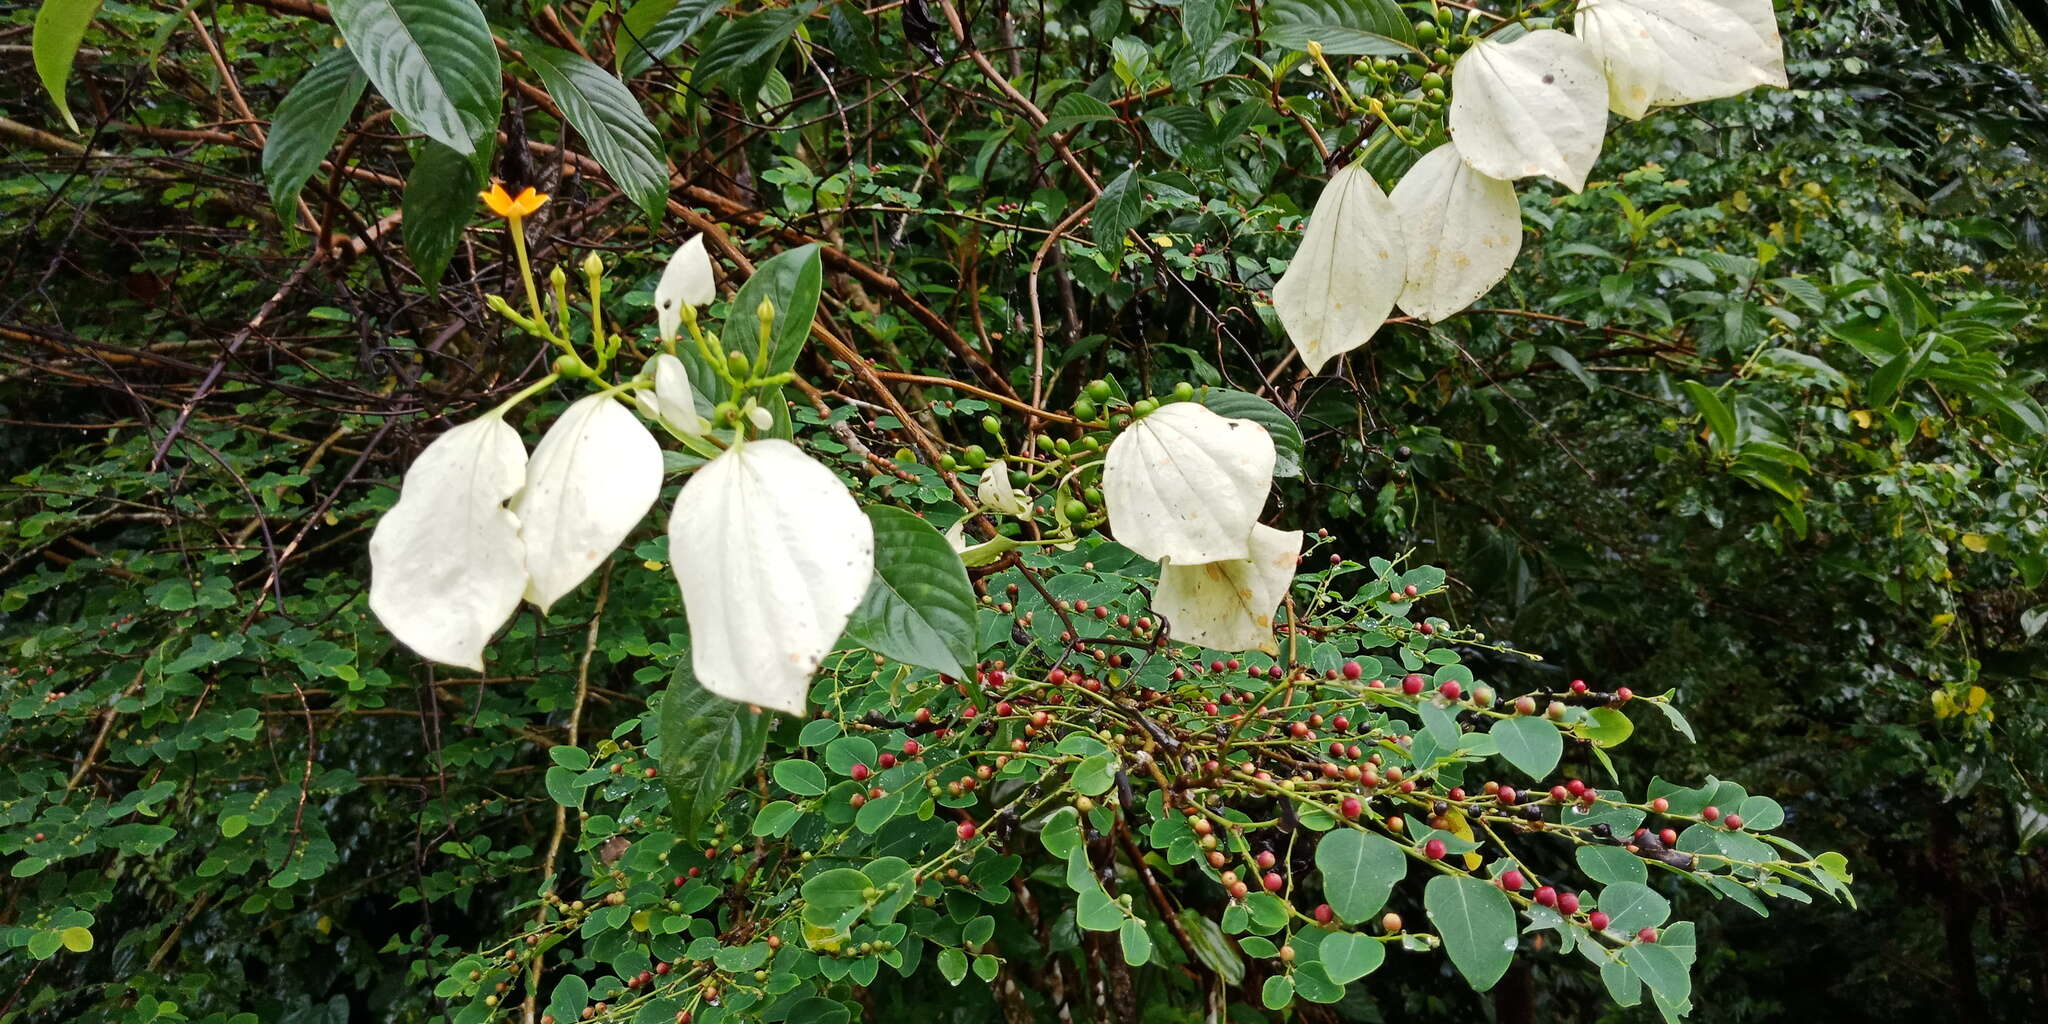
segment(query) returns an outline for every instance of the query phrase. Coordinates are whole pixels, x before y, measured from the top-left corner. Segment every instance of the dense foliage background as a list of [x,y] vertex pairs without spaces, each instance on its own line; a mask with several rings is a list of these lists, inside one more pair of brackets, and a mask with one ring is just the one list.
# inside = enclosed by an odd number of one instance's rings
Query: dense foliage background
[[[796,423],[871,494],[940,518],[956,509],[930,446],[984,443],[984,411],[1066,408],[1098,376],[1142,394],[1185,380],[1260,392],[1300,421],[1307,453],[1277,515],[1354,557],[1408,552],[1451,573],[1428,612],[1546,656],[1541,664],[1467,655],[1507,691],[1581,677],[1650,694],[1676,688],[1699,744],[1653,724],[1613,755],[1625,783],[1732,775],[1785,804],[1787,835],[1849,855],[1857,905],[1777,906],[1769,919],[1689,890],[1673,893],[1703,933],[1693,1020],[2028,1020],[2048,998],[2047,496],[2044,491],[2043,209],[2041,51],[2014,19],[1973,43],[1955,11],[1830,2],[1781,8],[1793,86],[1618,125],[1584,194],[1529,183],[1524,257],[1479,311],[1433,328],[1398,323],[1324,376],[1303,376],[1264,303],[1327,167],[1361,132],[1260,34],[1355,8],[1087,3],[902,3],[733,10],[698,3],[661,59],[620,58],[675,170],[657,228],[583,154],[594,147],[563,126],[549,73],[514,61],[495,174],[554,193],[532,234],[537,261],[570,265],[597,249],[642,283],[617,301],[643,316],[658,258],[699,230],[733,276],[796,244],[823,242],[827,285]],[[394,645],[364,609],[365,537],[424,440],[537,376],[547,353],[492,318],[481,296],[512,293],[503,233],[471,201],[484,168],[438,156],[362,99],[295,194],[266,186],[264,145],[292,88],[334,50],[327,8],[295,0],[242,4],[102,7],[69,84],[70,132],[21,58],[0,78],[0,233],[0,687],[7,777],[0,781],[0,1019],[349,1021],[438,1018],[460,958],[516,937],[546,874],[601,876],[620,855],[595,815],[566,828],[549,776],[579,745],[638,773],[648,711],[684,647],[679,606],[653,531],[546,619],[522,612],[483,678],[438,673]],[[1630,1019],[1577,960],[1524,957],[1494,995],[1474,996],[1438,957],[1395,957],[1353,998],[1303,1019],[1384,1020],[1425,1013],[1511,1020]],[[605,4],[489,5],[492,20],[611,65],[620,12]],[[957,988],[931,983],[872,990],[867,1010],[992,1020],[1005,992],[1049,990],[1042,973]],[[1090,948],[1004,932],[1011,961],[1081,971]],[[657,807],[657,785],[628,772],[600,788],[608,805]],[[1159,989],[1140,994],[1146,1020],[1200,1019],[1206,1007]],[[0,48],[21,53],[34,10],[14,8]]]

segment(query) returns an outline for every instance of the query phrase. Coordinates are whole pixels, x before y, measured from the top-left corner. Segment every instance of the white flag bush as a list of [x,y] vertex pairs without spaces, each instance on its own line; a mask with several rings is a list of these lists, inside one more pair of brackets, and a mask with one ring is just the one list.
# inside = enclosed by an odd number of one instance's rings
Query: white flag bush
[[1559,30],[1535,30],[1508,43],[1480,41],[1455,65],[1447,129],[1466,163],[1484,175],[1505,180],[1541,175],[1552,178],[1574,192],[1580,191],[1601,149],[1607,113],[1606,83],[1589,47],[1579,39]]
[[699,684],[719,696],[802,715],[810,679],[858,606],[874,573],[873,529],[849,491],[832,472],[787,441],[768,439],[741,442],[700,469],[681,490],[669,523],[670,559],[683,595],[689,625],[692,664]]
[[1589,0],[1576,13],[1574,31],[1589,47],[1606,78],[1610,109],[1626,118],[1640,118],[1652,107],[1678,105],[1732,96],[1757,86],[1787,86],[1782,49],[1769,0]]
[[525,595],[544,612],[584,580],[625,538],[651,508],[660,490],[663,463],[659,444],[628,408],[609,395],[597,394],[576,401],[555,422],[536,447],[527,468],[526,485],[511,508],[519,522],[529,580]]
[[379,520],[369,544],[372,572],[368,603],[375,616],[405,645],[429,660],[481,671],[483,648],[517,607],[528,583],[519,519],[504,505],[526,484],[527,456],[518,434],[497,415],[489,415],[451,429],[426,447],[406,473],[398,503]]
[[1264,427],[1250,420],[1226,418],[1193,401],[1167,404],[1132,423],[1110,446],[1104,465],[1103,489],[1110,525],[1120,543],[1148,559],[1195,563],[1247,558],[1250,532],[1269,495],[1277,455],[1273,440]]
[[1173,637],[1220,651],[1278,650],[1273,638],[1274,614],[1295,574],[1304,534],[1255,524],[1249,537],[1248,558],[1195,564],[1161,563],[1160,584],[1151,606],[1168,621]]
[[1403,287],[1407,268],[1399,219],[1386,194],[1363,168],[1353,165],[1335,173],[1317,201],[1294,260],[1273,290],[1274,307],[1309,372],[1318,372],[1329,359],[1365,344],[1385,321]]
[[1447,143],[1428,153],[1405,175],[1390,197],[1407,243],[1407,276],[1398,303],[1404,313],[1429,322],[1442,321],[1467,307],[1505,277],[1519,251],[1522,238],[1520,207],[1512,183],[1477,172],[1462,160],[1455,143]]

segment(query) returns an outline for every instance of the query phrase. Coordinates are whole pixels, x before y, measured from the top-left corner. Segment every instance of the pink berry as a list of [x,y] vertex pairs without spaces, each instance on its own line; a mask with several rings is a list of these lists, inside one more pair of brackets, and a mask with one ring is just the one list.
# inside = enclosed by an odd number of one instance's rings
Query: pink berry
[[1588,917],[1588,925],[1595,931],[1605,931],[1610,921],[1609,916],[1603,912],[1593,910]]
[[1526,882],[1520,870],[1511,869],[1500,875],[1500,882],[1503,888],[1511,892],[1517,892],[1521,890]]
[[849,773],[852,779],[856,781],[865,781],[871,774],[870,769],[864,764],[855,763],[852,767]]
[[1402,686],[1403,692],[1409,695],[1421,694],[1426,682],[1423,676],[1411,673],[1403,679]]
[[1706,821],[1711,822],[1717,820],[1721,815],[1719,808],[1715,806],[1706,806],[1701,813],[1701,817]]
[[1447,852],[1446,844],[1440,839],[1431,839],[1426,842],[1424,850],[1426,857],[1432,860],[1442,860]]
[[976,826],[971,822],[963,822],[956,827],[956,834],[960,840],[965,841],[973,839],[977,831]]
[[1446,700],[1455,701],[1459,700],[1462,694],[1462,687],[1457,681],[1447,681],[1440,687],[1440,691]]
[[1742,828],[1743,820],[1738,814],[1730,814],[1726,816],[1724,823],[1725,827],[1730,830],[1738,830]]
[[1580,909],[1580,900],[1576,893],[1559,893],[1557,908],[1567,914],[1574,914]]
[[1264,888],[1269,892],[1279,892],[1284,886],[1284,878],[1277,872],[1267,872],[1263,877]]
[[1546,907],[1556,907],[1558,900],[1558,894],[1552,886],[1544,886],[1537,889],[1534,895],[1535,902]]
[[1355,661],[1346,661],[1342,667],[1342,672],[1345,679],[1354,681],[1358,679],[1362,676],[1362,667]]
[[1658,935],[1655,929],[1651,927],[1644,927],[1638,931],[1637,938],[1641,941],[1647,943],[1654,943],[1657,939]]

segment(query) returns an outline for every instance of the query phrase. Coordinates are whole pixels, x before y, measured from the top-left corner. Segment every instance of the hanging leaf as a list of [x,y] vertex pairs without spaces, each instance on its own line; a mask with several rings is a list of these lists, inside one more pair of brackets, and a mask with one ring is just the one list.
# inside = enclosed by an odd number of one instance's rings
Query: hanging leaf
[[772,57],[785,44],[814,7],[812,2],[762,10],[728,22],[704,44],[692,68],[692,85],[699,89],[708,89],[719,79],[730,77],[737,81],[727,81],[728,90],[743,101],[752,101],[753,90],[739,84],[749,79],[749,73],[763,74]]
[[1461,160],[1455,143],[1445,143],[1422,157],[1392,191],[1390,200],[1404,232],[1407,259],[1405,283],[1398,301],[1403,312],[1429,322],[1438,322],[1468,307],[1508,274],[1522,243],[1521,211],[1512,183],[1476,172]]
[[470,221],[483,176],[475,160],[432,140],[423,140],[415,149],[415,158],[402,199],[402,232],[406,250],[422,281],[433,285],[441,279]]
[[516,608],[527,581],[518,519],[504,506],[525,484],[526,453],[517,433],[494,414],[451,429],[426,447],[405,474],[399,500],[380,520],[370,539],[371,578],[368,605],[384,626],[406,646],[429,660],[482,671],[482,648]]
[[1385,321],[1401,291],[1406,277],[1405,244],[1397,214],[1385,193],[1363,168],[1355,164],[1335,173],[1318,200],[1291,264],[1272,292],[1274,308],[1309,372],[1319,372],[1330,358],[1364,345]]
[[1607,80],[1608,102],[1614,112],[1634,120],[1653,107],[1685,104],[1736,95],[1759,85],[1788,87],[1782,49],[1770,0],[1588,0],[1575,13],[1574,33],[1588,45]]
[[690,668],[693,659],[686,655],[678,662],[661,701],[659,732],[661,742],[660,773],[669,796],[674,828],[679,835],[693,838],[730,788],[757,763],[765,749],[771,716],[713,695],[695,681]]
[[1383,907],[1392,889],[1406,875],[1407,857],[1398,844],[1380,835],[1350,828],[1332,830],[1317,844],[1314,863],[1322,877],[1325,897],[1338,918],[1352,924],[1364,922]]
[[864,510],[873,526],[875,575],[861,603],[855,611],[847,629],[849,639],[894,660],[962,678],[976,659],[975,617],[977,604],[963,564],[945,537],[923,519],[897,508],[875,505]]
[[479,141],[495,130],[500,107],[500,64],[490,29],[474,0],[337,0],[329,6],[334,22],[367,77],[407,125],[463,155],[475,154]]
[[307,180],[320,168],[368,83],[352,55],[339,48],[327,54],[293,88],[277,108],[262,154],[262,171],[273,204],[282,218],[291,219],[291,209]]
[[1505,894],[1489,882],[1467,875],[1440,875],[1431,879],[1425,889],[1425,909],[1441,937],[1450,960],[1475,991],[1487,991],[1497,982],[1511,962],[1516,943],[1515,910]]
[[865,595],[874,571],[874,530],[847,489],[832,472],[787,441],[768,439],[742,442],[701,467],[680,492],[669,525],[671,561],[683,595],[692,641],[692,670],[702,686],[718,695],[800,715],[804,712],[809,680]]
[[1580,191],[1601,149],[1607,114],[1606,81],[1588,46],[1575,37],[1554,29],[1537,30],[1505,43],[1488,40],[1476,44],[1459,59],[1454,69],[1447,129],[1465,163],[1482,174],[1505,181],[1538,175],[1551,177],[1575,192]]
[[1182,565],[1169,559],[1161,562],[1159,586],[1151,607],[1167,620],[1173,638],[1221,651],[1261,650],[1277,654],[1273,636],[1275,607],[1282,601],[1293,578],[1303,538],[1302,531],[1281,531],[1255,523],[1250,534],[1248,559]]
[[539,45],[528,45],[521,51],[524,62],[535,71],[571,126],[581,135],[593,156],[625,194],[634,200],[650,220],[658,219],[666,208],[669,177],[660,136],[642,111],[636,97],[617,79],[595,64],[576,54]]
[[724,0],[639,0],[624,14],[614,40],[618,70],[622,76],[629,78],[639,75],[679,47],[717,16],[724,7]]
[[1121,249],[1124,233],[1142,221],[1144,213],[1144,183],[1134,167],[1124,171],[1104,186],[1091,217],[1092,235],[1098,246],[1111,249]]
[[660,492],[663,468],[662,451],[654,438],[628,408],[609,395],[597,394],[576,401],[562,414],[537,445],[528,464],[526,485],[511,507],[520,521],[529,581],[525,596],[546,613],[554,602],[580,584],[642,520]]
[[1252,420],[1226,418],[1195,402],[1176,402],[1132,423],[1111,445],[1103,468],[1103,488],[1111,526],[1121,544],[1146,557],[1192,564],[1250,557],[1250,532],[1270,492],[1276,452],[1271,436]]
[[36,71],[59,114],[68,128],[75,132],[80,130],[69,108],[66,96],[68,79],[85,34],[101,6],[101,0],[44,0],[37,12],[32,31],[31,48]]

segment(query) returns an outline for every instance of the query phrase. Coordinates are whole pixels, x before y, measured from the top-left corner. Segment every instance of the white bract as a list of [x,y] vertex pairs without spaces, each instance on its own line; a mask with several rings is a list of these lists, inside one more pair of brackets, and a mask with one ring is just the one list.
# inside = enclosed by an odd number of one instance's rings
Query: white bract
[[1249,535],[1270,490],[1277,453],[1270,434],[1253,420],[1225,418],[1197,402],[1174,402],[1131,424],[1111,445],[1105,460],[1102,485],[1111,527],[1120,543],[1147,558],[1193,564],[1248,557]]
[[662,353],[651,358],[641,376],[653,382],[654,388],[634,391],[635,402],[647,417],[665,423],[680,433],[689,436],[701,436],[708,428],[708,423],[697,413],[686,367],[680,359],[672,354]]
[[1512,183],[1477,172],[1462,161],[1455,143],[1446,143],[1423,156],[1393,190],[1390,198],[1406,237],[1407,275],[1398,303],[1405,313],[1432,323],[1459,312],[1488,291],[1506,275],[1518,253],[1522,238],[1520,209]]
[[1576,13],[1574,31],[1587,45],[1607,77],[1609,106],[1615,113],[1638,119],[1651,107],[1675,105],[1732,96],[1759,85],[1787,86],[1781,45],[1770,0],[1587,0]]
[[1591,50],[1584,42],[1561,31],[1544,28],[1506,43],[1483,41],[1472,47],[1455,65],[1447,128],[1465,163],[1486,176],[1508,180],[1537,175],[1549,176],[1575,192],[1580,191],[1601,149],[1607,114],[1607,86]]
[[385,627],[404,644],[426,659],[482,671],[482,648],[517,607],[528,580],[518,518],[503,504],[519,492],[526,479],[526,452],[517,433],[495,414],[456,427],[429,444],[407,472],[398,502],[381,518],[370,539],[371,577],[368,605]]
[[1167,620],[1173,638],[1221,651],[1263,650],[1272,653],[1278,651],[1272,637],[1274,608],[1280,603],[1294,574],[1304,534],[1300,531],[1282,531],[1259,524],[1252,527],[1249,558],[1196,564],[1161,563],[1159,588],[1151,606]]
[[1355,164],[1334,174],[1314,207],[1301,242],[1285,274],[1271,292],[1275,310],[1309,372],[1318,372],[1330,358],[1365,344],[1389,315],[1405,281],[1406,266],[1401,229],[1391,202],[1369,173]]
[[702,234],[690,238],[676,250],[666,265],[654,291],[659,333],[664,343],[672,343],[676,338],[684,306],[698,307],[710,304],[716,298],[715,269],[705,249]]
[[684,600],[692,647],[692,667],[701,686],[722,697],[796,714],[804,712],[809,680],[861,601],[874,573],[873,529],[851,494],[831,471],[785,440],[769,439],[741,442],[700,468],[680,492],[669,525],[670,557]]
[[526,485],[512,504],[512,512],[519,520],[529,581],[525,595],[545,613],[554,602],[581,583],[624,539],[650,509],[661,487],[663,464],[660,446],[639,419],[613,398],[603,394],[586,397],[570,405],[538,443],[527,466]]
[[988,510],[1008,515],[1027,515],[1030,510],[1029,499],[1016,491],[1010,480],[1006,462],[1000,459],[991,462],[983,471],[977,489],[978,500]]

